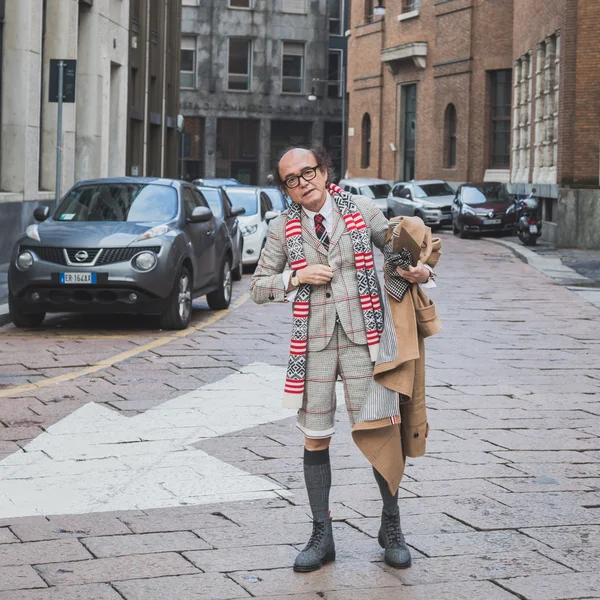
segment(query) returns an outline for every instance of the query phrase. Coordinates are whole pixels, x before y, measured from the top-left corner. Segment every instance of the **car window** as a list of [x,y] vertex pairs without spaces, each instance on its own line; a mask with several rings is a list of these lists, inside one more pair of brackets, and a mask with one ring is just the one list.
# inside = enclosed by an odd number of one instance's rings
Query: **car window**
[[424,184],[419,186],[415,186],[416,196],[419,198],[441,196],[454,195],[454,190],[451,186],[444,182],[440,183]]
[[264,191],[268,196],[272,203],[274,209],[282,212],[287,209],[287,206],[284,198],[281,192],[275,188],[270,189],[265,189]]
[[221,199],[220,194],[217,188],[213,188],[211,189],[205,189],[201,192],[200,192],[208,204],[215,217],[223,219],[223,211]]
[[382,198],[387,197],[391,189],[389,184],[371,184],[373,185],[362,186],[360,189],[360,194],[369,198],[373,199],[378,198]]
[[461,191],[462,201],[467,204],[482,204],[488,202],[511,203],[511,198],[504,184],[491,183],[489,184],[485,184],[469,186],[463,186]]
[[261,215],[263,216],[269,211],[273,210],[273,205],[269,197],[265,192],[261,192],[260,196],[261,204]]
[[230,215],[232,207],[232,203],[224,189],[221,192],[225,207],[225,211],[228,217]]
[[393,192],[392,195],[396,197],[400,197],[401,192],[404,186],[402,185],[398,185],[393,188]]
[[352,194],[358,195],[358,191],[357,188],[353,187],[351,187],[350,190]]
[[183,189],[183,201],[186,217],[190,217],[194,209],[197,205],[193,194],[191,188],[185,187]]
[[406,187],[402,189],[401,189],[398,195],[403,198],[407,199],[411,199],[411,197],[410,188]]
[[232,203],[235,206],[243,207],[245,210],[244,216],[249,216],[257,214],[259,209],[257,196],[255,188],[245,188],[242,186],[237,187],[228,188],[227,192]]
[[73,221],[154,222],[166,222],[176,217],[178,209],[177,194],[175,189],[169,186],[143,183],[104,183],[77,186],[68,193],[60,204],[53,219],[63,221]]
[[198,207],[210,208],[210,206],[203,195],[199,190],[193,189],[192,192],[194,198],[195,204]]

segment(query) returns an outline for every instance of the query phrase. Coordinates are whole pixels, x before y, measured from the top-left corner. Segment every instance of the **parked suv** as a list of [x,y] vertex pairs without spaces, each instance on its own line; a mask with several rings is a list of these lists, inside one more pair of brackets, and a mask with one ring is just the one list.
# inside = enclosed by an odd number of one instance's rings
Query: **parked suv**
[[446,225],[451,225],[452,221],[451,207],[455,194],[454,189],[446,182],[442,180],[424,180],[414,181],[407,182],[398,182],[393,186],[387,199],[387,205],[389,218],[399,216],[419,216],[431,229],[436,229]]
[[356,195],[360,195],[365,196],[372,200],[375,205],[387,216],[387,198],[391,188],[390,183],[386,180],[374,178],[354,178],[352,179],[343,179],[338,184],[342,189]]

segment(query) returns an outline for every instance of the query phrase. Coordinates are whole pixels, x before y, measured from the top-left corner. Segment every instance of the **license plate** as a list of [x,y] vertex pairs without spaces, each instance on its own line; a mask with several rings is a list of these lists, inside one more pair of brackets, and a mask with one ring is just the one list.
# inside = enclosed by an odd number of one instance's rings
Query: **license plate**
[[60,284],[96,284],[96,273],[85,273],[79,272],[77,273],[60,273]]
[[501,219],[486,219],[488,220],[483,220],[483,225],[492,225],[501,224]]
[[529,229],[530,233],[535,234],[538,232],[538,228],[537,225],[530,225]]

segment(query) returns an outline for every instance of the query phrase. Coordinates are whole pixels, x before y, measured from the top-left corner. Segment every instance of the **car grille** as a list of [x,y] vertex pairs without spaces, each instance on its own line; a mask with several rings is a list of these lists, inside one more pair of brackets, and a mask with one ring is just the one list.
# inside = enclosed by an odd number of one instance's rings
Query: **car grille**
[[442,214],[451,214],[451,205],[446,205],[448,206],[442,206],[441,209]]
[[[69,257],[70,262],[79,265],[91,264],[99,252],[100,254],[95,266],[105,265],[128,261],[141,251],[149,251],[159,254],[160,247],[137,247],[97,249],[71,248],[65,249]],[[64,252],[62,248],[48,247],[40,247],[20,246],[20,253],[28,250],[35,252],[41,260],[52,263],[62,265],[67,265]],[[85,262],[78,262],[74,256],[82,250],[85,250],[89,255]]]

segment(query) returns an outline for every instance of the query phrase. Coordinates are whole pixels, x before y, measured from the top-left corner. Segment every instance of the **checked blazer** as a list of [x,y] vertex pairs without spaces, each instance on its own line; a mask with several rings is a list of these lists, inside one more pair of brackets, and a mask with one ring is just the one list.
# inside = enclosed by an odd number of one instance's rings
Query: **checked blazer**
[[[333,271],[333,278],[327,285],[312,285],[309,309],[307,351],[319,351],[326,347],[333,333],[337,314],[340,322],[349,339],[356,344],[367,344],[363,313],[359,296],[352,240],[338,207],[333,201],[333,222],[328,251],[324,248],[317,238],[309,217],[302,211],[302,235],[307,263],[329,265]],[[289,268],[285,228],[287,216],[285,212],[270,223],[268,237],[252,279],[250,288],[253,301],[260,304],[270,301],[283,302],[286,296],[282,273]],[[368,228],[372,242],[381,251],[385,243],[389,222],[371,200],[363,196],[352,196]]]

